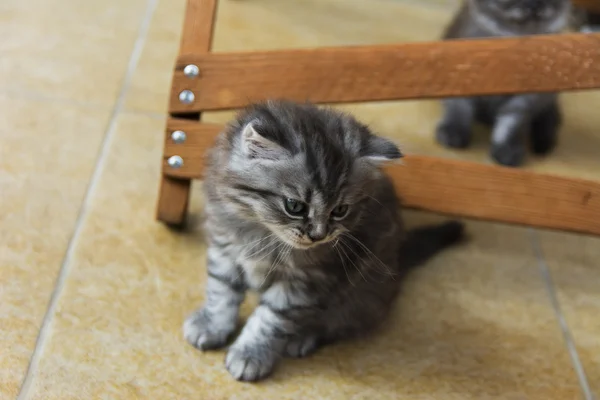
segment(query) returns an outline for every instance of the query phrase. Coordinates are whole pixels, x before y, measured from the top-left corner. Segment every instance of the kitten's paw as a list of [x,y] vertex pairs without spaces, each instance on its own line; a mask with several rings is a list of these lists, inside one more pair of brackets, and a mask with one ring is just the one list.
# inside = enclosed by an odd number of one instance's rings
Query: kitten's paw
[[204,351],[205,350],[217,349],[223,347],[227,342],[229,335],[233,333],[235,326],[229,327],[218,327],[205,311],[206,310],[201,309],[189,316],[184,323],[183,328],[184,337],[188,343],[197,348]]
[[316,336],[308,336],[304,337],[300,337],[291,339],[287,344],[284,351],[284,355],[290,357],[299,358],[307,356],[313,353],[317,350],[318,346],[318,342]]
[[523,164],[525,159],[525,146],[520,144],[504,143],[502,144],[493,144],[491,148],[491,157],[498,163],[505,166],[513,167],[517,167]]
[[531,144],[531,148],[534,154],[541,155],[545,155],[551,152],[556,146],[556,136],[549,136],[547,137],[543,137],[533,138]]
[[442,123],[437,127],[436,132],[436,138],[439,143],[447,147],[454,148],[466,148],[469,146],[471,139],[471,129],[459,125],[447,123]]
[[556,145],[562,120],[561,112],[557,104],[554,103],[545,110],[540,113],[532,122],[530,134],[531,146],[533,153],[540,155],[545,155],[552,151]]
[[262,350],[261,346],[251,347],[246,346],[242,348],[234,345],[229,350],[226,357],[225,365],[230,374],[237,380],[242,381],[256,381],[265,378],[272,372],[276,358],[273,352],[266,350]]

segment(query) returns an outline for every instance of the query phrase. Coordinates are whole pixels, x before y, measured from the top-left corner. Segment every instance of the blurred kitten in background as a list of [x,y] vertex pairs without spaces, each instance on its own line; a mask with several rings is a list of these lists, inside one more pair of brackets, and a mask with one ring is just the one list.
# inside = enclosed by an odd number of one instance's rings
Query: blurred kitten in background
[[[556,93],[533,93],[518,95],[483,96],[467,98],[453,98],[444,100],[444,114],[437,128],[436,135],[438,141],[445,146],[455,148],[466,148],[470,144],[473,123],[477,121],[492,126],[491,145],[491,156],[496,162],[508,166],[519,166],[524,162],[527,145],[526,140],[530,141],[532,151],[537,154],[547,154],[555,146],[561,121],[561,115]],[[466,0],[462,7],[445,32],[444,39],[498,37],[559,33],[565,29],[572,18],[570,0]]]

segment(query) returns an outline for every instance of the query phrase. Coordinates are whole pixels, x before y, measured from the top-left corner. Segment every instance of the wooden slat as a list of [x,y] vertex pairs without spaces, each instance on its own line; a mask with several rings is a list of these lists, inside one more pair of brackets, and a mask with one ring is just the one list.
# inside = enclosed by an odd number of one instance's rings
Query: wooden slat
[[212,46],[212,38],[214,30],[215,20],[218,0],[187,0],[187,4],[180,46],[180,54],[199,54],[208,53]]
[[[600,34],[565,34],[561,35],[482,40],[460,40],[443,42],[417,43],[377,46],[306,49],[253,52],[182,55],[177,62],[170,102],[170,109],[173,113],[237,108],[262,99],[284,97],[299,101],[309,100],[320,103],[371,101],[459,96],[600,88]],[[191,80],[183,75],[183,68],[191,63],[200,67],[200,78]],[[183,89],[193,90],[196,100],[190,105],[182,104],[177,97]]]
[[[466,217],[595,234],[600,234],[600,183],[591,181],[540,174],[527,171],[460,161],[422,156],[407,156],[403,165],[391,165],[386,169],[394,182],[398,193],[407,207],[420,209]],[[202,124],[172,119],[168,123],[168,132],[178,129],[184,130],[189,138],[185,144],[175,144],[168,139],[165,147],[164,174],[175,177],[202,178],[205,151],[213,142],[221,127],[217,125]],[[166,163],[168,156],[177,154],[184,158],[184,168],[172,170]]]
[[[217,0],[188,0],[180,47],[180,54],[202,54],[211,50],[217,6]],[[160,183],[156,215],[157,219],[173,226],[182,226],[186,219],[191,186],[190,178],[178,179],[163,174]],[[200,119],[200,113],[196,117]]]
[[191,187],[191,181],[189,178],[183,179],[179,179],[168,176],[163,176],[160,183],[159,198],[157,209],[157,219],[165,223],[175,226],[180,226],[184,223],[187,213],[189,199],[189,195]]
[[[168,121],[164,148],[163,165],[163,173],[168,176],[182,178],[201,178],[205,159],[205,151],[213,145],[215,138],[223,127],[222,125],[202,123],[173,118]],[[187,138],[184,144],[175,144],[171,138],[171,133],[177,130],[181,130],[186,133]],[[167,162],[170,157],[176,155],[182,157],[184,161],[183,167],[176,169],[170,168]]]
[[392,178],[400,196],[408,207],[473,218],[600,235],[600,183],[581,179],[561,177],[510,168],[423,156],[407,157],[406,166],[388,166],[387,171]]
[[591,12],[593,12],[600,13],[600,0],[572,0],[572,1],[575,5],[580,7]]

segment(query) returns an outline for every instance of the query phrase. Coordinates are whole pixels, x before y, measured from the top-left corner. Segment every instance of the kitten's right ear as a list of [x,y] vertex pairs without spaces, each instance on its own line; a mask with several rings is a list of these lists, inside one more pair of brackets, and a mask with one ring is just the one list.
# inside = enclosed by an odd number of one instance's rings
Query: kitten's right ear
[[287,154],[287,151],[280,145],[266,138],[256,131],[254,120],[243,127],[241,136],[242,138],[242,152],[249,158],[256,158],[270,160],[275,160],[279,159]]
[[395,161],[403,157],[403,155],[395,144],[390,140],[375,135],[371,135],[361,152],[362,157],[375,164],[380,164],[391,161]]

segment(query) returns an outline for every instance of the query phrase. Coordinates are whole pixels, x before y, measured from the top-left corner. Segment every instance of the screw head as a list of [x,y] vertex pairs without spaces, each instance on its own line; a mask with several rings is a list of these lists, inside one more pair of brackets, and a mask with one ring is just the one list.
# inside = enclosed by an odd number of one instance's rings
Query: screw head
[[181,168],[184,164],[183,158],[177,155],[174,155],[169,158],[167,162],[168,162],[168,165],[172,168],[177,169]]
[[179,144],[184,143],[187,137],[186,133],[185,132],[180,130],[175,130],[177,131],[172,132],[171,137],[174,143]]
[[199,67],[193,64],[190,64],[185,66],[183,71],[185,76],[189,78],[194,78],[198,76],[199,74]]
[[194,102],[195,98],[195,96],[193,92],[189,90],[183,90],[179,95],[179,100],[184,104],[190,104]]

